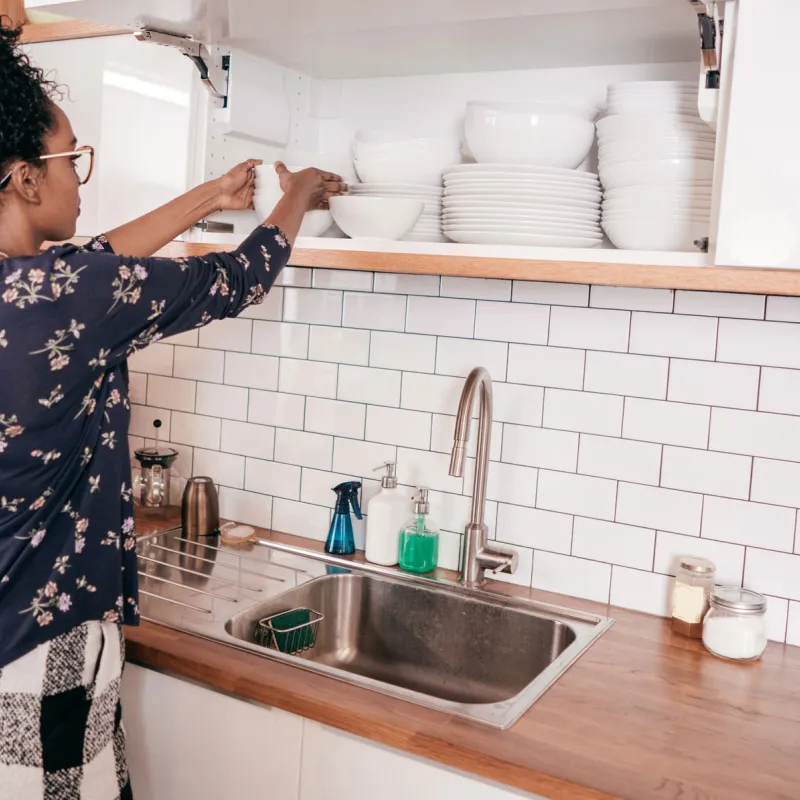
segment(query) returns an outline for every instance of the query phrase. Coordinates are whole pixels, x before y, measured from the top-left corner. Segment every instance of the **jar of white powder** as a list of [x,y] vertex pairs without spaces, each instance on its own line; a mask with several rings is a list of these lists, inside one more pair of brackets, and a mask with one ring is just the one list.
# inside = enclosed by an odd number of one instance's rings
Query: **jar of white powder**
[[705,617],[703,629],[703,643],[709,651],[720,657],[737,660],[750,660],[759,659],[766,647],[767,642],[766,629],[766,617],[767,601],[764,596],[754,591],[732,586],[721,586],[715,588],[710,597],[710,608]]
[[683,635],[698,639],[702,638],[703,618],[709,607],[709,597],[714,587],[715,579],[715,564],[709,560],[702,557],[684,556],[680,560],[672,595],[672,630]]

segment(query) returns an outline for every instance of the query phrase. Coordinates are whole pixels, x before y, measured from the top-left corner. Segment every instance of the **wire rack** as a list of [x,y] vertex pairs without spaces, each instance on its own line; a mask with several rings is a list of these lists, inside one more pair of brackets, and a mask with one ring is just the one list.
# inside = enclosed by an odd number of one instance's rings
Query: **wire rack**
[[315,647],[320,622],[321,623],[325,616],[311,609],[303,608],[297,608],[271,615],[256,622],[254,640],[263,647],[268,647],[290,655],[294,655]]

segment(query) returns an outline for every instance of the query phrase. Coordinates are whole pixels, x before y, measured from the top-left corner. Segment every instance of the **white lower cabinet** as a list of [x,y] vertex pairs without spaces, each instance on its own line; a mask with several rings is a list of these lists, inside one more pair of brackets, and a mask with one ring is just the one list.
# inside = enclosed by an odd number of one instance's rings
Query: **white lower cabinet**
[[303,729],[303,718],[240,700],[128,663],[124,674],[122,695],[123,717],[127,735],[127,751],[133,791],[137,800],[297,800]]

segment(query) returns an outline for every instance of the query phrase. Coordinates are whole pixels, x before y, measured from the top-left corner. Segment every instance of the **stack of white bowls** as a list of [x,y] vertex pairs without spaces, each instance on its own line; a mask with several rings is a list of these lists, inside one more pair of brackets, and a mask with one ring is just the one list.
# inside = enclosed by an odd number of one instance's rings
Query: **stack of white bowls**
[[411,241],[447,241],[442,232],[441,222],[442,202],[442,171],[462,162],[460,142],[453,138],[418,137],[406,138],[380,131],[359,131],[354,142],[354,166],[362,183],[354,185],[351,190],[352,195],[388,199],[400,198],[424,202],[423,213],[411,231],[404,239]]
[[599,222],[602,195],[597,175],[572,169],[540,166],[478,163],[459,165],[445,173],[443,227],[447,238],[460,243],[591,248],[601,244],[603,237]]
[[605,192],[602,226],[615,246],[625,249],[689,251],[697,250],[695,242],[709,236],[715,144],[715,134],[700,118],[697,112],[697,85],[693,82],[669,81],[613,84],[608,91],[608,116],[598,121],[598,160],[600,176]]

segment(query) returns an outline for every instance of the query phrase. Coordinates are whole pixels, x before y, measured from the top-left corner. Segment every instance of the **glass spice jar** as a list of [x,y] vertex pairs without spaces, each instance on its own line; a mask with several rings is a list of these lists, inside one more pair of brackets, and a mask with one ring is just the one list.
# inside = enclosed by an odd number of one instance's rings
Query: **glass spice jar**
[[766,621],[767,600],[762,594],[735,586],[721,586],[715,588],[710,598],[710,608],[705,617],[703,628],[703,643],[710,652],[720,657],[735,660],[754,660],[760,658],[767,646]]
[[672,614],[671,627],[674,632],[693,638],[702,639],[703,619],[709,607],[709,598],[714,588],[715,578],[715,564],[711,561],[702,557],[687,556],[681,558],[674,585],[672,597]]

